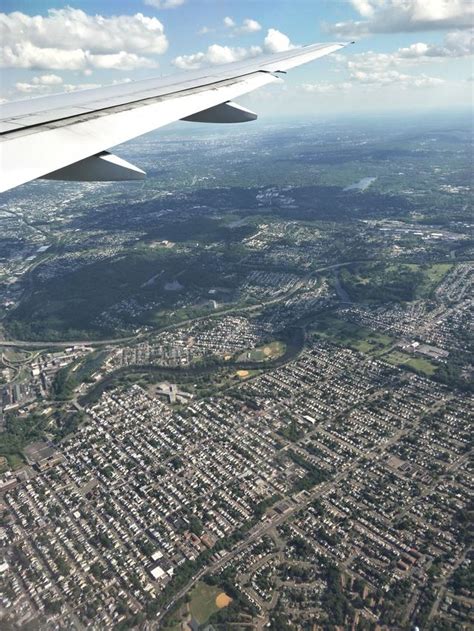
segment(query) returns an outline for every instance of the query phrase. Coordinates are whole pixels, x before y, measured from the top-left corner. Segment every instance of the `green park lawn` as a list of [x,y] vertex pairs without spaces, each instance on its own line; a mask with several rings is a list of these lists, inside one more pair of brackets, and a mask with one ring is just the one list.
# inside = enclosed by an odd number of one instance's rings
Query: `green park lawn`
[[393,342],[392,338],[386,335],[352,323],[332,317],[326,317],[314,323],[311,331],[319,337],[328,339],[337,344],[348,346],[363,353],[367,353],[377,355],[386,350]]
[[431,376],[437,371],[437,366],[427,359],[419,357],[414,357],[399,351],[393,351],[384,356],[384,360],[394,365],[401,366],[406,365],[427,376]]
[[190,593],[190,600],[188,604],[183,604],[173,617],[173,621],[170,625],[166,627],[165,631],[180,631],[181,627],[179,620],[183,620],[189,610],[193,619],[194,619],[201,625],[205,624],[212,614],[219,610],[216,604],[216,598],[223,590],[215,586],[210,586],[203,582],[198,582]]
[[281,341],[275,341],[261,347],[246,351],[239,356],[238,361],[264,362],[272,359],[276,359],[284,354],[286,350],[286,344]]

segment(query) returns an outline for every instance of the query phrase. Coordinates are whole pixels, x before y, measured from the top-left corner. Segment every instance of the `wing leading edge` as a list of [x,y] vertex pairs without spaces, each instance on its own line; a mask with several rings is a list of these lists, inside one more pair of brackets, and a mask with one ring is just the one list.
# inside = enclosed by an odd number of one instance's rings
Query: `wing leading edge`
[[201,122],[243,122],[256,119],[254,113],[232,102],[234,98],[281,79],[279,75],[290,69],[334,52],[348,44],[342,43],[312,45],[210,69],[187,73],[163,79],[153,79],[65,94],[48,96],[14,103],[0,105],[0,158],[1,172],[0,193],[37,178],[93,180],[137,179],[145,175],[141,170],[106,152],[111,147],[178,120],[191,120]]

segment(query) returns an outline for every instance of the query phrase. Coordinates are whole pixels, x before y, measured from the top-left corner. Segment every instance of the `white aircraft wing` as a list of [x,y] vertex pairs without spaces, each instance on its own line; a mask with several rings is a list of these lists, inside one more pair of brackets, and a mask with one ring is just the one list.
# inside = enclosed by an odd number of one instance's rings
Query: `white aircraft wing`
[[216,68],[183,73],[172,77],[146,80],[70,93],[47,96],[0,105],[0,193],[37,178],[86,181],[103,181],[133,179],[141,179],[146,175],[142,170],[111,154],[106,150],[133,138],[178,120],[187,120],[201,122],[244,122],[256,119],[256,114],[231,102],[234,98],[280,79],[281,74],[292,68],[339,50],[345,43],[310,45],[271,55],[266,55]]

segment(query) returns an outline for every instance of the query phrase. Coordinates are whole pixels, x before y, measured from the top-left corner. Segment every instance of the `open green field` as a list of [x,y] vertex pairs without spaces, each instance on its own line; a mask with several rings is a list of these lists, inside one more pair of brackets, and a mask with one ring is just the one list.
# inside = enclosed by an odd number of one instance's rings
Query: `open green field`
[[353,301],[360,302],[407,302],[423,298],[428,298],[447,273],[452,269],[453,264],[449,263],[420,264],[404,263],[394,263],[386,264],[382,262],[371,262],[353,265],[340,271],[341,284]]
[[284,355],[286,351],[286,344],[281,341],[275,341],[261,347],[246,351],[239,356],[238,361],[264,362],[272,359],[276,359]]
[[189,603],[189,607],[192,617],[199,621],[200,624],[205,623],[211,615],[217,611],[216,598],[223,591],[215,586],[206,585],[208,584],[199,581],[191,593],[191,602]]
[[20,454],[18,453],[9,453],[2,457],[2,461],[0,465],[0,473],[1,473],[9,469],[11,470],[15,470],[23,466],[24,462]]
[[427,376],[431,376],[437,371],[437,366],[427,359],[419,357],[414,357],[399,351],[395,350],[384,356],[384,360],[394,365],[401,366],[410,366],[415,370]]
[[216,598],[224,591],[216,586],[211,586],[199,581],[190,593],[190,602],[181,606],[175,613],[171,622],[165,629],[165,631],[181,631],[181,621],[185,620],[188,613],[189,612],[194,620],[195,620],[201,625],[205,624],[212,614],[220,610],[216,603]]
[[393,339],[389,336],[349,322],[332,317],[324,317],[313,324],[310,331],[319,337],[332,341],[337,344],[348,346],[360,352],[378,355],[387,350],[393,343]]
[[[404,265],[414,272],[420,272],[422,275],[422,279],[417,292],[420,297],[428,297],[431,292],[437,287],[446,275],[453,267],[453,263],[438,263],[423,265],[409,263]],[[394,268],[391,265],[388,269]]]
[[446,274],[450,272],[453,267],[453,265],[449,263],[435,263],[437,264],[430,265],[425,268],[422,268],[424,279],[419,293],[424,296],[428,296],[441,282],[445,278]]

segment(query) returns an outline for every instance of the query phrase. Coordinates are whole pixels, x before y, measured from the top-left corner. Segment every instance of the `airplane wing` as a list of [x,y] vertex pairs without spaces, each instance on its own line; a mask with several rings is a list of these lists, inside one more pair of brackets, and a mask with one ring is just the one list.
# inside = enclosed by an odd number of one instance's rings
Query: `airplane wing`
[[310,45],[210,69],[184,73],[166,78],[152,79],[70,93],[46,96],[24,101],[5,103],[0,106],[0,193],[37,178],[86,181],[101,181],[141,179],[146,175],[142,170],[108,152],[110,148],[143,134],[178,120],[225,123],[250,121],[258,117],[254,113],[234,103],[234,98],[276,81],[289,69],[332,53],[347,45],[343,43]]

